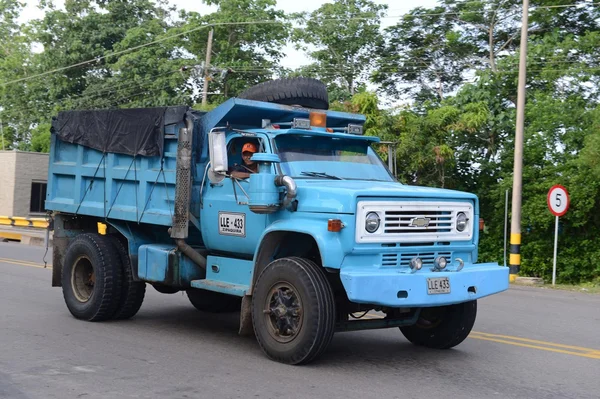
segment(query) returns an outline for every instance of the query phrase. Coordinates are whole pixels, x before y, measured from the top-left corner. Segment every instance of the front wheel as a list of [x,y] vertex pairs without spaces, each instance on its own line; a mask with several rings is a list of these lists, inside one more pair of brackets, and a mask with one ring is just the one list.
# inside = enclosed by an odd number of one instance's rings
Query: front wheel
[[252,298],[252,316],[255,335],[262,350],[271,359],[288,364],[305,364],[317,358],[327,347],[331,341],[335,326],[335,306],[333,293],[322,269],[311,261],[299,258],[283,258],[274,261],[267,266],[258,277]]
[[446,306],[427,308],[422,309],[420,316],[416,324],[408,327],[400,327],[402,334],[411,342],[416,345],[437,349],[449,349],[459,344],[467,338],[475,322],[477,310],[477,300],[468,302]]

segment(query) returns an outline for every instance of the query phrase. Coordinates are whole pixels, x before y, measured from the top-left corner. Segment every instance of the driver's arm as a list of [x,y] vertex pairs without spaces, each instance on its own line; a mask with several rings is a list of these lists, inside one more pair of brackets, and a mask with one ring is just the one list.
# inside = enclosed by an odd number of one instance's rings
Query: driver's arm
[[235,178],[240,179],[245,179],[250,177],[250,173],[246,172],[239,171],[235,170],[236,171],[232,171],[230,175]]
[[237,179],[244,179],[249,178],[250,174],[248,170],[242,165],[235,164],[230,170],[230,176]]

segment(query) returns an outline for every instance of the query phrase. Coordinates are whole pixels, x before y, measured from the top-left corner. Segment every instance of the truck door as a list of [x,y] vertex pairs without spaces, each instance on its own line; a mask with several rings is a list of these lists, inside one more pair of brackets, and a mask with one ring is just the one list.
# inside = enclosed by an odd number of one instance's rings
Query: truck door
[[[242,257],[254,255],[260,236],[266,227],[267,215],[255,213],[249,210],[248,204],[249,200],[249,179],[234,179],[228,175],[222,182],[215,184],[208,182],[204,188],[200,221],[204,243],[208,249],[234,257]],[[241,134],[236,133],[227,136],[228,160],[230,167],[242,163],[241,150],[244,144],[248,142],[254,143],[260,152],[271,152],[270,144],[266,135],[245,133]]]

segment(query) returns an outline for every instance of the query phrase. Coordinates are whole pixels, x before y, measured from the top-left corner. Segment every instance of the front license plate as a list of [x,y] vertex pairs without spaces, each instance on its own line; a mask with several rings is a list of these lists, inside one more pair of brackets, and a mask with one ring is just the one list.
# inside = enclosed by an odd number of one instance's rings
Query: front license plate
[[428,294],[441,294],[450,293],[450,283],[448,277],[442,277],[438,278],[427,278],[427,284]]

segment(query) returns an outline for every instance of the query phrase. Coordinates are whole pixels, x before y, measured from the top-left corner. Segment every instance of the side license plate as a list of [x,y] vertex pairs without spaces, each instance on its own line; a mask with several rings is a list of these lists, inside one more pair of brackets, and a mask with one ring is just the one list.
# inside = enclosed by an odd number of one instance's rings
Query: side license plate
[[224,235],[234,236],[241,237],[246,237],[245,213],[223,212],[219,212],[219,234]]
[[438,278],[427,278],[427,286],[428,294],[441,294],[450,293],[450,283],[448,277],[442,277]]

